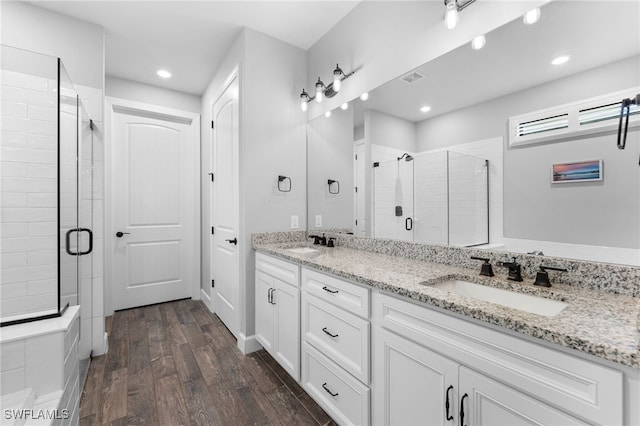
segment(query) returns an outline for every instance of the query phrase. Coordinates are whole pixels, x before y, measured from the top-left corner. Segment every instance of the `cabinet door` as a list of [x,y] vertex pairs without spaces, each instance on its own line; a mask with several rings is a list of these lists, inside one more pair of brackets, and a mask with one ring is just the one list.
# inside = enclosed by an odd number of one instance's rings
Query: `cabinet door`
[[273,354],[274,340],[274,306],[271,302],[271,294],[274,289],[274,279],[260,271],[256,271],[255,298],[255,328],[256,338],[266,351]]
[[510,426],[533,425],[559,425],[566,426],[587,424],[569,415],[547,405],[529,396],[519,392],[465,367],[460,367],[459,377],[460,389],[460,397],[459,404],[463,404],[459,414],[465,417],[460,421],[460,425],[487,426],[495,426],[506,425]]
[[289,285],[276,279],[274,283],[275,287],[272,297],[275,311],[274,328],[276,346],[274,357],[292,377],[299,381],[300,377],[300,300],[299,289]]
[[[375,385],[373,410],[374,424],[395,425],[455,425],[457,420],[458,396],[458,364],[415,343],[377,326],[374,333],[374,381]],[[447,399],[449,404],[447,413]]]

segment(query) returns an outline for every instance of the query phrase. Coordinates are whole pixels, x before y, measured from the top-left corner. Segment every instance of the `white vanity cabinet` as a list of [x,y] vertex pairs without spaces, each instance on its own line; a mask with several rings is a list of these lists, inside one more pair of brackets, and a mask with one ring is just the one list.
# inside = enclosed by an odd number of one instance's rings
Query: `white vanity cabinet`
[[479,425],[540,425],[623,424],[623,380],[620,372],[550,348],[405,301],[374,292],[372,305],[374,322],[373,378],[374,396],[372,407],[373,424],[388,425],[404,424]]
[[293,378],[300,381],[300,311],[299,266],[264,255],[257,252],[256,259],[255,332],[256,339]]
[[370,290],[360,286],[314,271],[303,268],[302,273],[302,386],[340,425],[370,425],[370,329],[369,312]]

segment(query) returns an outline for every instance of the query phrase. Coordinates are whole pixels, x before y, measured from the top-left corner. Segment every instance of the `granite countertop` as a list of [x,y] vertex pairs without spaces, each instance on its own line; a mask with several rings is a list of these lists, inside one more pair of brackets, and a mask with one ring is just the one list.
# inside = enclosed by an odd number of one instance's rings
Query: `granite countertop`
[[[618,295],[561,284],[555,284],[550,288],[535,286],[528,279],[520,283],[496,277],[491,278],[479,276],[477,270],[340,247],[329,248],[309,245],[304,242],[288,242],[284,243],[254,243],[254,250],[267,254],[362,284],[412,299],[478,320],[573,349],[640,370],[640,298]],[[451,279],[458,279],[561,301],[568,303],[567,307],[554,317],[547,317],[472,298],[462,296],[430,286]],[[297,254],[286,249],[307,246],[319,250],[313,253]]]

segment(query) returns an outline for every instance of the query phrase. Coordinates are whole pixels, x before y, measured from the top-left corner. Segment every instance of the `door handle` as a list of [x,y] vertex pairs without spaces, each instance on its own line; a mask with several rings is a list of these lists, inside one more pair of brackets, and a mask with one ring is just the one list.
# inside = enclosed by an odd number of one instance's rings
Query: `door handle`
[[408,231],[412,230],[413,224],[413,220],[411,217],[407,217],[405,221],[405,229]]
[[228,239],[224,240],[232,244],[237,245],[237,238],[234,237],[233,239]]
[[87,232],[89,235],[89,247],[87,251],[82,251],[77,254],[79,255],[86,255],[91,253],[93,249],[93,233],[91,229],[85,228],[80,228],[79,227],[78,232]]
[[126,234],[130,234],[129,232],[125,232],[119,231],[115,233],[116,237],[120,238],[124,236]]
[[[92,252],[93,248],[93,234],[91,230],[87,228],[73,228],[75,229],[70,229],[66,232],[65,237],[65,249],[66,253],[73,256],[77,256],[86,255]],[[89,249],[86,251],[75,252],[71,251],[71,246],[70,242],[71,238],[71,234],[75,232],[87,232],[89,235]]]
[[326,381],[322,386],[324,390],[328,393],[333,397],[336,397],[340,394],[336,392],[337,393],[332,392],[327,386],[327,385]]
[[462,398],[461,397],[460,403],[459,422],[460,426],[465,426],[464,419],[465,415],[464,408],[464,401],[467,397],[468,399],[468,394],[466,392]]
[[446,393],[446,400],[445,407],[446,411],[445,415],[446,417],[446,421],[454,420],[453,419],[454,417],[450,415],[450,391],[454,389],[453,385],[451,385],[447,388]]

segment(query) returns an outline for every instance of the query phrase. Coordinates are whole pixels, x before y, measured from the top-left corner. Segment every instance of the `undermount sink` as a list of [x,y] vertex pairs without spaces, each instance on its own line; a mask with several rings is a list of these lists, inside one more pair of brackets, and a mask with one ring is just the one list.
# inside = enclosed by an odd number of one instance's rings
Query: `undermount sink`
[[540,297],[487,286],[460,280],[449,280],[436,284],[432,285],[432,287],[448,291],[455,294],[485,301],[543,316],[551,317],[556,315],[569,305],[563,302],[548,299]]
[[301,247],[297,248],[291,248],[286,250],[288,251],[299,254],[304,254],[317,252],[319,250],[307,247]]

